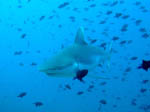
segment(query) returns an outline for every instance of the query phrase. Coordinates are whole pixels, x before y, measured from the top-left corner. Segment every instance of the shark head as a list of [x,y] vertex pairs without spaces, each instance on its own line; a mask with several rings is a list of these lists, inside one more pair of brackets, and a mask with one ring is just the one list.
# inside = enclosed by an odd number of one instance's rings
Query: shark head
[[50,76],[59,77],[75,77],[78,70],[82,69],[86,69],[90,71],[94,69],[98,64],[102,64],[110,58],[110,53],[106,51],[105,50],[95,46],[89,45],[84,41],[84,31],[83,27],[80,27],[77,32],[76,34],[75,41],[73,44],[59,52],[55,55],[51,57],[42,64],[39,67],[39,71],[43,72]]

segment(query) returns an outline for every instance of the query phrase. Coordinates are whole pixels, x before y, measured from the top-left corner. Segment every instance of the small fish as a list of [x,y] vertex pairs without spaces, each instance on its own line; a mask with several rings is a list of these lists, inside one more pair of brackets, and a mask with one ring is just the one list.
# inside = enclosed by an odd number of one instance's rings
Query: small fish
[[112,7],[118,4],[118,1],[115,1],[109,6]]
[[144,93],[148,90],[145,88],[141,88],[140,91],[142,93]]
[[150,70],[150,61],[143,60],[142,64],[137,68],[140,69],[145,69],[143,70],[148,71],[149,68]]
[[120,42],[120,45],[123,45],[128,41],[124,40]]
[[70,90],[71,88],[71,87],[68,83],[67,85],[66,83],[65,88]]
[[41,16],[39,19],[39,21],[42,21],[45,17],[46,16]]
[[121,29],[122,33],[123,32],[127,31],[128,25],[129,24],[124,24]]
[[150,81],[146,79],[142,81],[142,84],[145,84],[149,82]]
[[127,67],[125,70],[125,72],[130,72],[131,71],[131,67]]
[[93,44],[98,40],[94,39],[89,41],[92,41],[89,43]]
[[105,105],[106,103],[107,105],[107,101],[103,99],[99,101],[100,103]]
[[106,15],[108,15],[112,14],[112,11],[110,10],[106,12]]
[[118,18],[123,15],[121,14],[123,13],[116,13],[114,17]]
[[37,107],[39,107],[43,105],[43,103],[41,102],[34,102],[36,103],[32,103]]
[[88,6],[92,8],[96,6],[96,4],[91,4],[92,5]]
[[125,15],[121,17],[123,18],[121,19],[126,19],[130,17],[129,15]]
[[131,104],[132,106],[136,106],[137,105],[136,100],[137,99],[132,99]]
[[114,41],[118,40],[120,38],[117,36],[115,36],[111,39]]
[[146,29],[144,28],[140,28],[139,31],[142,32],[146,32]]
[[22,40],[23,39],[27,36],[26,35],[25,33],[21,35]]
[[22,98],[28,94],[25,92],[23,92],[21,93],[16,97]]
[[69,2],[65,2],[61,4],[57,7],[59,8],[63,8],[67,6],[68,4],[69,6]]
[[134,56],[129,59],[131,60],[137,60],[139,58],[135,56]]
[[76,95],[81,95],[85,92],[82,91],[80,91],[76,93],[78,94]]
[[70,16],[69,19],[73,22],[75,22],[75,17],[74,16]]
[[103,86],[107,84],[106,82],[101,82],[100,85]]
[[34,66],[38,65],[36,64],[38,63],[33,62],[29,65]]
[[20,61],[19,66],[23,66],[25,65],[21,62]]
[[104,20],[100,21],[99,25],[100,24],[105,24],[106,22],[107,21]]
[[135,3],[136,6],[141,5],[141,2],[137,1]]
[[150,110],[150,104],[145,104],[144,106],[144,104],[139,107],[139,108],[143,110],[145,111],[143,112],[149,112]]
[[74,77],[74,79],[78,79],[79,81],[83,82],[83,78],[88,74],[88,70],[86,69],[81,70],[77,71],[76,77]]
[[136,26],[140,25],[142,21],[143,20],[138,19],[140,20],[136,20],[135,22]]
[[141,36],[144,38],[148,38],[149,36],[149,34],[145,33]]
[[91,86],[90,84],[87,90],[89,92],[91,92],[94,87],[93,83]]
[[20,55],[24,52],[20,51],[16,51],[15,50],[14,55]]

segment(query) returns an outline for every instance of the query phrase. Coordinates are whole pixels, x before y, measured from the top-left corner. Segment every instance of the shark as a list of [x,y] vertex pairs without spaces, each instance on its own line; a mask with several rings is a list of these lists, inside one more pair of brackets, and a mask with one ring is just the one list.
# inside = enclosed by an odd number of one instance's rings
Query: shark
[[73,44],[63,49],[59,52],[49,58],[42,63],[38,68],[40,72],[43,72],[49,76],[56,77],[75,77],[78,71],[84,69],[91,71],[95,69],[99,64],[104,65],[102,64],[107,63],[108,67],[110,64],[109,64],[111,56],[111,44],[108,48],[104,49],[96,46],[90,45],[84,40],[84,29],[83,27],[79,27],[76,34],[75,39]]

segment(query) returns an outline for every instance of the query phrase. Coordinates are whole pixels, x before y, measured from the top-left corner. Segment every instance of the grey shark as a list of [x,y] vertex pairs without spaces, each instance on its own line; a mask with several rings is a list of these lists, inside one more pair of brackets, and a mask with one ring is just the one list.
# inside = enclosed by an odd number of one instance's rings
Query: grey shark
[[75,77],[78,70],[86,69],[89,71],[91,71],[95,69],[97,65],[101,64],[102,65],[106,62],[108,66],[110,60],[111,54],[111,44],[108,49],[105,50],[105,49],[87,44],[84,39],[84,31],[83,27],[80,27],[77,32],[76,35],[75,40],[73,44],[65,48],[64,49],[48,59],[39,66],[39,71],[43,72],[50,76],[59,77]]

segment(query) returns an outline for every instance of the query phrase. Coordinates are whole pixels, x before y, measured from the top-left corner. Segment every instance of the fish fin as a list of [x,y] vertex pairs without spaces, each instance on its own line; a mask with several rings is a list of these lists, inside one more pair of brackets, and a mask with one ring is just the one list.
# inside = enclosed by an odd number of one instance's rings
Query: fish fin
[[83,45],[87,45],[87,44],[84,40],[84,28],[82,27],[80,27],[77,32],[76,34],[75,43],[76,44]]

